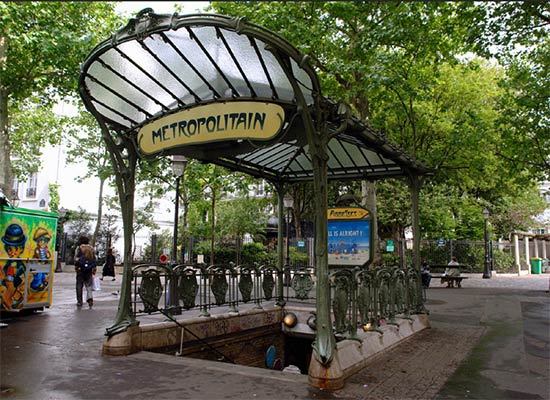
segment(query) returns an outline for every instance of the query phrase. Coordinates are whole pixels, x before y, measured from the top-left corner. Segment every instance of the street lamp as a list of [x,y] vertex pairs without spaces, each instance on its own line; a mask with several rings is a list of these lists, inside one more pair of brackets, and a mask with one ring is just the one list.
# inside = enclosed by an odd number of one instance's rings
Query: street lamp
[[176,179],[175,206],[174,222],[173,241],[172,255],[173,257],[173,264],[176,265],[177,263],[177,240],[178,228],[179,206],[179,200],[180,182],[185,170],[186,165],[188,161],[185,156],[174,155],[172,158],[172,166],[173,174]]
[[483,278],[486,279],[490,279],[491,277],[490,264],[489,256],[488,239],[488,227],[487,229],[488,222],[488,218],[490,214],[486,207],[483,211],[484,223],[484,249],[485,247],[484,256],[484,267]]
[[64,247],[65,243],[64,236],[64,225],[66,216],[68,210],[62,207],[58,209],[58,236],[57,241],[58,249],[57,247],[58,254],[56,267],[54,272],[62,272],[62,266],[61,264],[64,259]]
[[[178,228],[179,206],[179,198],[180,182],[185,170],[188,161],[185,156],[177,155],[172,155],[172,166],[173,174],[176,179],[175,204],[173,235],[172,258],[173,256],[172,269],[177,265],[177,242]],[[171,279],[171,283],[169,292],[170,304],[173,314],[177,314],[181,313],[176,295],[177,291],[177,283],[176,279]]]
[[285,274],[285,285],[289,285],[291,280],[290,271],[290,255],[289,251],[290,229],[290,213],[293,207],[293,198],[290,194],[286,194],[283,199],[283,204],[287,211],[286,218],[286,258],[285,267],[286,265]]

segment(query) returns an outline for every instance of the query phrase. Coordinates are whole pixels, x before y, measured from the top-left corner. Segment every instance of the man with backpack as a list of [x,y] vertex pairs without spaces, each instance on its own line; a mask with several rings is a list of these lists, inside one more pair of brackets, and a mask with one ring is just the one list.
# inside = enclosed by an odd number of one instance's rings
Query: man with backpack
[[76,288],[77,308],[82,306],[83,285],[86,287],[87,296],[87,303],[91,309],[93,305],[93,275],[95,275],[97,264],[94,249],[89,243],[89,239],[85,236],[81,236],[78,242],[78,246],[75,253]]

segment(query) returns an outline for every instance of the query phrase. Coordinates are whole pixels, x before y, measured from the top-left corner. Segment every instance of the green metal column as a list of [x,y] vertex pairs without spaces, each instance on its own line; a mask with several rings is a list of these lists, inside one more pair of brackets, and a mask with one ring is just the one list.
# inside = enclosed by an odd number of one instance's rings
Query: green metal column
[[420,276],[420,267],[421,263],[420,256],[420,235],[419,208],[419,194],[422,183],[422,179],[416,175],[410,173],[409,178],[409,185],[411,193],[411,199],[412,207],[411,211],[412,215],[413,250],[413,266],[418,276],[417,283],[418,297],[418,302],[415,307],[417,312],[425,312],[426,310],[424,306],[421,294],[422,292],[422,288]]
[[283,268],[284,264],[283,245],[283,229],[284,207],[283,203],[284,193],[284,189],[282,184],[275,185],[277,193],[278,203],[278,225],[277,248],[277,305],[281,306],[281,307],[285,305],[284,295],[283,280]]
[[132,313],[131,298],[132,276],[132,237],[134,206],[135,178],[135,170],[137,162],[137,154],[129,138],[121,138],[121,144],[115,144],[110,132],[106,126],[98,119],[102,130],[102,134],[109,152],[115,175],[115,180],[117,187],[120,203],[123,223],[124,239],[124,259],[123,276],[120,293],[119,304],[115,321],[112,326],[106,329],[106,335],[112,336],[118,333],[125,331],[131,326],[139,323],[134,317]]

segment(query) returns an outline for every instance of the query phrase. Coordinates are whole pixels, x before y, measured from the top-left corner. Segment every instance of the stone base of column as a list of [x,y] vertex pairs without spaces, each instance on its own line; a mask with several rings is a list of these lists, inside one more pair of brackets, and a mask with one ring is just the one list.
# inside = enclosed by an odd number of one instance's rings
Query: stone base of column
[[340,364],[337,350],[335,349],[336,354],[335,354],[331,363],[327,366],[322,365],[315,357],[312,353],[311,361],[309,366],[308,377],[309,384],[315,387],[326,390],[337,390],[344,387],[344,375]]
[[119,356],[132,354],[141,351],[141,330],[138,324],[131,326],[125,331],[106,338],[103,344],[102,351],[102,355]]

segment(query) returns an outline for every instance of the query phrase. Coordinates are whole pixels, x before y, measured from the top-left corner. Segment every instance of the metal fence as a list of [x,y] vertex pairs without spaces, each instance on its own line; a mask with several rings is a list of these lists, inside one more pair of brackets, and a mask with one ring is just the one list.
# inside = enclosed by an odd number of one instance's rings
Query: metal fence
[[[132,300],[132,308],[134,316],[158,313],[178,314],[185,310],[198,310],[200,316],[209,316],[215,307],[228,307],[228,311],[236,313],[243,304],[250,304],[255,308],[262,308],[262,304],[275,301],[280,305],[290,302],[315,304],[315,277],[313,268],[303,267],[298,269],[286,267],[281,272],[275,266],[236,266],[231,264],[206,266],[202,264],[186,265],[178,265],[173,268],[163,265],[144,264],[132,268],[133,293]],[[424,311],[419,273],[411,268],[403,270],[398,267],[385,267],[369,270],[358,268],[344,268],[332,271],[329,276],[330,288],[330,296],[334,318],[334,329],[336,334],[355,337],[357,328],[361,327],[365,330],[377,330],[382,323],[393,324],[397,316],[408,318],[411,314]],[[290,276],[290,281],[285,283],[284,275]],[[278,297],[282,286],[283,295]]]

